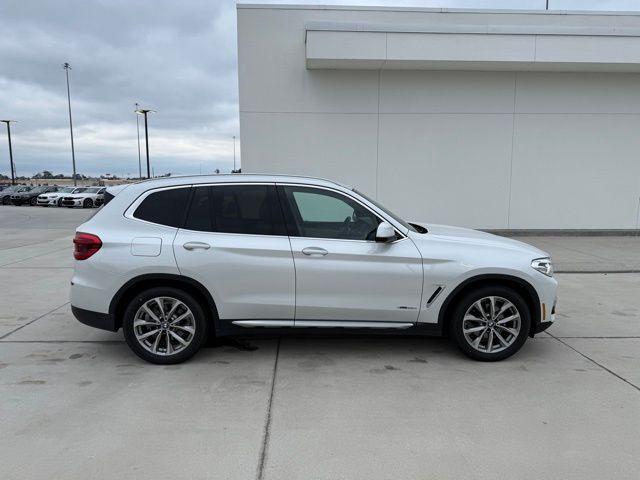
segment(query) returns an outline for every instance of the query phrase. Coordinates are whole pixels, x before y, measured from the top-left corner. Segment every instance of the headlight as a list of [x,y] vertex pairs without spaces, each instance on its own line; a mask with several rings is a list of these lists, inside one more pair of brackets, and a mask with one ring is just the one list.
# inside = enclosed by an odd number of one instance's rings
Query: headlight
[[551,258],[547,257],[543,258],[535,259],[531,262],[532,269],[533,268],[547,276],[552,277],[553,275],[553,266]]

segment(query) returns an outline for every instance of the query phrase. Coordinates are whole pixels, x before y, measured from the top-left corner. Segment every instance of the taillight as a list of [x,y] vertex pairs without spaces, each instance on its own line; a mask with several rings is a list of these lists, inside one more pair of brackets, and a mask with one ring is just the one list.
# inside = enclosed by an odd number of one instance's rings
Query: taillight
[[99,237],[95,235],[87,233],[77,232],[73,241],[74,245],[74,258],[77,260],[83,260],[87,259],[97,252],[102,247],[102,243]]

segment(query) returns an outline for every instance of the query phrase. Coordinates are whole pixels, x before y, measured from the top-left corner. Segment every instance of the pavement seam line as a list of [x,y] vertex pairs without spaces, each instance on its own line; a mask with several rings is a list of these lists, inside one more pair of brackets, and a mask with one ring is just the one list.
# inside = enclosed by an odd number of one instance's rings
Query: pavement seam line
[[553,273],[562,274],[631,274],[640,273],[640,269],[613,269],[611,270],[557,270]]
[[264,470],[270,437],[271,420],[272,416],[271,414],[276,380],[279,355],[281,341],[281,337],[278,337],[278,341],[276,350],[271,387],[266,416],[262,443],[260,453],[258,468],[256,478],[258,480],[262,480],[264,475]]
[[44,317],[69,304],[70,302],[68,301],[63,304],[39,316],[32,320],[1,336],[0,335],[0,340],[2,340],[6,338],[16,332]]
[[55,250],[39,254],[29,257],[15,261],[9,262],[5,264],[0,265],[0,267],[5,267],[9,265],[11,265],[36,258],[46,255],[59,252],[66,250],[70,251],[70,247],[63,247],[65,248],[60,248]]
[[584,358],[619,379],[626,383],[638,391],[640,391],[640,387],[608,368],[603,365],[595,360],[591,358],[587,355],[581,352],[566,342],[559,338],[547,332],[544,332],[550,336],[569,348]]
[[55,344],[80,343],[78,344],[121,344],[126,342],[123,340],[106,340],[102,341],[80,340],[1,340],[0,344],[32,344],[36,343]]

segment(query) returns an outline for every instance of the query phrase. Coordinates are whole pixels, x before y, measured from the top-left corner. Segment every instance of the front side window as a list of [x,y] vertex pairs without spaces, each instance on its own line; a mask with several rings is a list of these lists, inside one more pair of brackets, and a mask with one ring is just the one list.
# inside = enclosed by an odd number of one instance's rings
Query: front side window
[[217,185],[217,186],[195,187],[186,221],[185,228],[198,231],[209,231],[213,232],[260,235],[286,235],[281,211],[278,203],[274,185]]
[[376,229],[381,220],[372,212],[354,200],[337,192],[309,187],[283,186],[282,190],[285,203],[288,208],[284,209],[288,218],[288,226],[294,236],[351,240],[375,240]]
[[135,218],[153,223],[179,228],[183,224],[190,188],[184,187],[158,191],[150,194],[144,199],[136,209],[133,215]]

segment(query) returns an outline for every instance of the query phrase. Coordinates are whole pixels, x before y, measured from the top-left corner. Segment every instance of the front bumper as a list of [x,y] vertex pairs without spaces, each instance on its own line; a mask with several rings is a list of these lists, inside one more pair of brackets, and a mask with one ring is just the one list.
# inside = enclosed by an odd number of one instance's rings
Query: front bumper
[[57,199],[42,199],[38,198],[37,203],[38,206],[57,206]]
[[73,314],[78,321],[89,326],[100,329],[114,332],[118,330],[115,324],[113,317],[109,314],[91,311],[79,308],[72,305],[71,308]]
[[63,199],[62,204],[63,206],[68,207],[81,207],[83,202],[83,199]]

